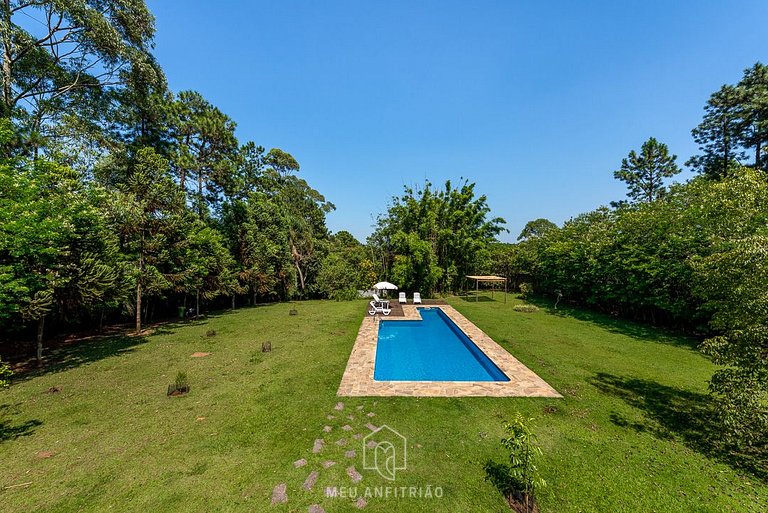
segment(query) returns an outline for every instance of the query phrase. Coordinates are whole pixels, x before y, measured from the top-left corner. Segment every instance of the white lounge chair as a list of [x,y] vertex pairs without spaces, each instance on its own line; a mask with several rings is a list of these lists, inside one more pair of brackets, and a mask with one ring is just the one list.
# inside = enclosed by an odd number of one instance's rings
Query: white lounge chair
[[415,292],[414,294],[413,301],[414,304],[422,304],[422,302],[421,297],[419,292]]
[[391,313],[391,309],[388,302],[384,302],[370,301],[369,304],[370,307],[368,313],[372,316],[378,313],[380,313],[387,316]]
[[406,292],[400,292],[399,295],[399,303],[403,304],[407,304]]

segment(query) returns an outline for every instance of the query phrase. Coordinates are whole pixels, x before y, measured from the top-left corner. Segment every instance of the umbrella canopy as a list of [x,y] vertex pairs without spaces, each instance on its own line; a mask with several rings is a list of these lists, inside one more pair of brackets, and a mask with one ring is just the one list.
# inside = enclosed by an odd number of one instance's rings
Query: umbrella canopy
[[373,287],[374,289],[379,290],[397,290],[398,288],[397,286],[391,283],[387,282],[377,282]]

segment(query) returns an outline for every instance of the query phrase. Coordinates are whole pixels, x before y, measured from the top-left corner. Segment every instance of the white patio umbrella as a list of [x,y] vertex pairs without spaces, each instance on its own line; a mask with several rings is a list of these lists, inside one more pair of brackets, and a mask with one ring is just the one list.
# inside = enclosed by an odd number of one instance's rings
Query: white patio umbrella
[[379,290],[397,290],[398,288],[397,286],[389,282],[377,282],[373,287],[374,289]]
[[397,286],[389,282],[378,282],[373,286],[374,290],[381,291],[393,290],[397,290],[398,288]]

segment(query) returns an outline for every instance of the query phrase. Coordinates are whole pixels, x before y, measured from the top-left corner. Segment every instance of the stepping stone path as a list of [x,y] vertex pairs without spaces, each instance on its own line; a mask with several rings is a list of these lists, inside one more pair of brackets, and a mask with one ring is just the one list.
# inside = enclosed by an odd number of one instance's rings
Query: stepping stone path
[[210,355],[213,353],[207,352],[194,352],[191,356],[191,357],[196,358],[205,357]]
[[286,491],[287,487],[286,483],[281,483],[274,487],[272,494],[271,503],[272,505],[286,503],[288,499]]
[[[288,503],[287,483],[280,483],[274,487],[271,498],[271,505]],[[320,473],[318,470],[312,470],[305,479],[302,486],[305,491],[312,491],[318,481]],[[353,483],[359,483],[364,478],[353,465],[346,468],[346,473]],[[339,447],[345,447],[351,439],[358,440],[363,439],[363,433],[355,433],[349,438],[341,438],[334,443]],[[324,450],[326,443],[322,437],[314,440],[312,453],[317,454]],[[308,507],[308,513],[325,513],[324,509],[318,504],[313,504]],[[306,457],[292,462],[295,468],[305,467],[310,463]],[[344,450],[344,458],[353,460],[358,455],[355,449]],[[361,509],[368,505],[368,501],[360,496],[354,503],[355,507]],[[333,466],[338,462],[331,460],[326,460],[321,463],[322,468],[327,469]],[[337,402],[334,407],[335,412],[342,412],[345,407],[344,402]],[[369,422],[364,426],[372,432],[378,431],[378,427]],[[341,427],[342,431],[350,432],[354,430],[353,425],[346,424]],[[330,425],[326,425],[321,429],[325,433],[331,433],[335,428]],[[376,441],[371,440],[366,443],[366,447],[373,449],[378,445]],[[357,419],[353,412],[346,415],[346,419],[353,422]],[[328,421],[337,419],[338,413],[326,415]],[[359,405],[354,408],[362,414],[364,409],[364,405]],[[371,419],[377,415],[373,412],[369,412],[365,415]],[[192,355],[199,357],[208,356],[210,353]],[[205,417],[198,417],[199,421]]]
[[303,484],[303,489],[309,491],[313,488],[319,476],[319,471],[312,471],[305,480]]
[[354,483],[359,483],[362,479],[362,475],[356,470],[354,466],[351,466],[346,469],[347,476],[348,475]]

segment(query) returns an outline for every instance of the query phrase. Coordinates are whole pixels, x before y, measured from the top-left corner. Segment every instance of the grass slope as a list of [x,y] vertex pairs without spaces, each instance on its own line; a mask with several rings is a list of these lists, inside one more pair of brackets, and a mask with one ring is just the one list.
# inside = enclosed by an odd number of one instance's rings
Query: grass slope
[[[371,471],[362,470],[361,443],[351,439],[351,433],[367,433],[364,423],[389,424],[408,438],[408,469],[399,473],[395,486],[441,486],[442,499],[370,499],[365,511],[388,512],[435,511],[508,512],[502,497],[485,477],[484,463],[504,459],[500,449],[501,422],[518,411],[531,418],[545,453],[539,465],[549,485],[539,497],[543,512],[601,511],[612,512],[675,511],[720,512],[766,511],[767,483],[729,465],[726,455],[713,454],[701,440],[706,428],[699,417],[712,367],[687,341],[645,328],[578,311],[522,313],[511,310],[516,301],[471,303],[456,297],[449,302],[566,396],[562,400],[473,398],[346,398],[343,413],[335,412],[336,391],[361,320],[363,303],[307,302],[266,306],[213,316],[200,323],[166,326],[148,338],[118,338],[67,348],[58,355],[61,363],[44,374],[25,378],[0,394],[0,512],[82,512],[307,511],[308,504],[319,503],[328,511],[356,511],[351,499],[323,497],[324,487],[351,484],[344,471],[351,461],[365,477],[358,487],[390,485]],[[187,372],[192,390],[188,396],[167,399],[164,391],[179,370]],[[270,507],[272,488],[287,482],[288,504]],[[308,472],[320,468],[320,477],[312,492],[301,489]],[[316,438],[324,438],[327,446],[319,456],[310,451]],[[259,352],[263,341],[272,341],[273,353]],[[339,463],[327,470],[318,465],[327,458]],[[296,469],[291,462],[306,457],[309,465]],[[212,352],[209,357],[190,358],[194,351]],[[342,454],[348,449],[358,450],[353,461]],[[333,443],[343,436],[349,443],[343,448]],[[290,308],[298,308],[299,316],[288,316]],[[204,336],[209,329],[217,330],[216,337]]]

